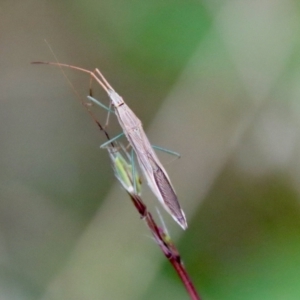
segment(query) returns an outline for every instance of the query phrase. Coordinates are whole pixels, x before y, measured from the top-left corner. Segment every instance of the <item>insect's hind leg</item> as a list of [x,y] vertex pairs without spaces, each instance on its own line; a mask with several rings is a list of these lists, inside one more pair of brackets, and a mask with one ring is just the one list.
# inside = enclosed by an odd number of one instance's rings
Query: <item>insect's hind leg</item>
[[138,194],[137,187],[137,186],[136,179],[137,181],[136,174],[136,168],[134,158],[134,151],[135,150],[131,149],[131,157],[132,173],[132,177],[134,189],[135,194]]
[[176,152],[160,147],[155,145],[151,145],[152,147],[153,148],[160,151],[170,154],[177,157],[178,158],[182,157],[181,156],[178,152]]

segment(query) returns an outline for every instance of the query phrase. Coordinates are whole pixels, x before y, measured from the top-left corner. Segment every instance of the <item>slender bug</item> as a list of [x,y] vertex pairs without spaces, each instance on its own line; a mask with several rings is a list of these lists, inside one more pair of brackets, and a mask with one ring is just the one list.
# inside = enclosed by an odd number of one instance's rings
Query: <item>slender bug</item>
[[[151,145],[143,129],[141,122],[134,113],[127,105],[122,98],[111,86],[99,70],[90,71],[82,68],[66,64],[51,62],[34,62],[34,64],[47,64],[71,68],[90,74],[91,78],[95,80],[105,90],[109,97],[120,125],[124,133],[136,155],[140,167],[145,177],[150,188],[166,210],[183,229],[187,229],[187,224],[184,212],[181,208],[176,194],[168,175],[158,158]],[[91,100],[95,102],[93,97],[87,97]],[[112,142],[112,140],[107,142],[108,143]]]

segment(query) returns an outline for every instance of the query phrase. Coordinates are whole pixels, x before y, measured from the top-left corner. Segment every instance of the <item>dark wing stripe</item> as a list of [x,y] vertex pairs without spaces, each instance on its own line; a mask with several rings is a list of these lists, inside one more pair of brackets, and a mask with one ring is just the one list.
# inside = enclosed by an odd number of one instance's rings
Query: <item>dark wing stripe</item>
[[179,217],[179,214],[181,214],[181,209],[176,195],[169,181],[164,173],[159,166],[156,166],[156,170],[153,171],[155,181],[161,193],[163,199],[165,203],[170,210],[175,216]]

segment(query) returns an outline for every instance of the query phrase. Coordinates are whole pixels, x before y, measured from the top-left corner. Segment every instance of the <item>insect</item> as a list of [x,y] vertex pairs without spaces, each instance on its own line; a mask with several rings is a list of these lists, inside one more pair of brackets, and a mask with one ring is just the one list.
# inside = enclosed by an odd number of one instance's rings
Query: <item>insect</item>
[[[144,175],[151,190],[166,210],[183,229],[187,229],[187,222],[183,211],[180,205],[176,194],[169,177],[166,171],[160,162],[149,141],[143,129],[141,121],[137,117],[124,101],[122,97],[115,91],[98,69],[91,71],[78,67],[66,64],[55,62],[34,62],[34,64],[47,64],[71,68],[90,74],[91,78],[94,78],[99,85],[105,90],[109,97],[120,125],[124,133],[136,155],[139,165]],[[107,142],[103,146],[118,138],[119,136]],[[92,101],[97,102],[93,97],[87,97]]]

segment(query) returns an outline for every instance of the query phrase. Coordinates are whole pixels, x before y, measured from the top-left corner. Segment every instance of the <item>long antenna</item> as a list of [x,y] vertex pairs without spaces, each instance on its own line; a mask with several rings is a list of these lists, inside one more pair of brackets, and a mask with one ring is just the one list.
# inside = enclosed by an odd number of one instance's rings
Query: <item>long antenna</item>
[[[68,77],[63,69],[63,67],[68,67],[82,71],[88,73],[107,91],[106,85],[101,82],[95,75],[94,73],[88,70],[74,66],[59,63],[59,61],[51,46],[47,40],[45,39],[44,41],[52,54],[56,62],[55,63],[51,62],[32,62],[32,64],[46,64],[57,65],[60,69],[65,79],[80,102],[85,108],[94,121],[97,125],[101,131],[103,131],[107,139],[110,140],[109,134],[107,132],[97,119],[90,109],[90,107],[88,103],[84,101],[78,92],[75,88],[73,84]],[[103,76],[100,76],[104,79],[104,83],[108,83],[107,82]],[[114,147],[115,147],[113,142],[110,144]],[[91,95],[91,87],[90,89],[90,97]]]

